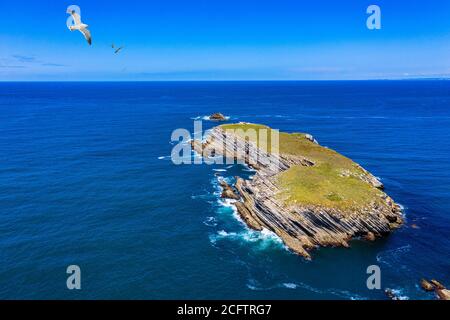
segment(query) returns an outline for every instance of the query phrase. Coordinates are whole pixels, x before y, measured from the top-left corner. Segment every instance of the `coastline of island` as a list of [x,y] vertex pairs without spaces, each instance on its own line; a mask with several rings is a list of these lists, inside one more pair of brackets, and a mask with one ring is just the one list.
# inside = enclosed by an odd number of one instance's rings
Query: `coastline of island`
[[[266,229],[276,234],[289,249],[307,259],[311,259],[311,252],[314,248],[331,246],[349,247],[349,241],[358,238],[373,241],[388,234],[403,224],[403,214],[400,206],[383,191],[383,184],[369,172],[350,159],[326,147],[321,146],[310,134],[279,132],[279,149],[276,154],[263,150],[259,144],[261,140],[244,135],[250,129],[273,131],[268,126],[248,123],[236,123],[217,126],[210,130],[205,142],[193,140],[191,144],[194,151],[204,156],[212,155],[226,158],[233,154],[233,160],[239,161],[255,170],[254,176],[247,180],[237,177],[235,185],[228,185],[225,181],[221,181],[222,197],[232,199],[239,215],[249,228],[260,231]],[[271,163],[277,163],[277,168]],[[227,143],[231,138],[232,144]]]

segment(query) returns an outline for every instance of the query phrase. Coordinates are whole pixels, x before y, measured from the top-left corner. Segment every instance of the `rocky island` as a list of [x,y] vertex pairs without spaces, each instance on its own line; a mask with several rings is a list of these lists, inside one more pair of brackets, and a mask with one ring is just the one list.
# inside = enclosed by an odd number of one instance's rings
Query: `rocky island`
[[[288,248],[307,259],[311,258],[310,251],[320,246],[339,246],[348,247],[350,239],[361,238],[372,241],[391,232],[403,223],[401,208],[384,192],[382,183],[375,177],[355,162],[331,149],[321,146],[311,135],[302,133],[277,133],[278,147],[277,153],[267,152],[260,148],[261,139],[252,139],[242,133],[249,129],[272,131],[268,126],[246,123],[220,125],[212,129],[205,141],[192,141],[193,149],[204,156],[210,155],[228,157],[233,154],[234,160],[240,160],[255,170],[255,175],[247,181],[237,176],[234,187],[222,181],[223,197],[234,199],[237,210],[241,218],[251,228],[257,230],[267,229],[277,234]],[[231,138],[235,143],[225,143]],[[263,152],[265,157],[259,157]]]
[[447,289],[443,284],[438,281],[434,279],[433,279],[429,281],[423,278],[420,282],[420,287],[421,285],[422,289],[428,292],[432,292],[434,291],[439,300],[450,300],[450,290]]
[[225,121],[227,120],[227,116],[226,118],[222,113],[214,113],[208,117],[210,119],[208,120],[217,121]]

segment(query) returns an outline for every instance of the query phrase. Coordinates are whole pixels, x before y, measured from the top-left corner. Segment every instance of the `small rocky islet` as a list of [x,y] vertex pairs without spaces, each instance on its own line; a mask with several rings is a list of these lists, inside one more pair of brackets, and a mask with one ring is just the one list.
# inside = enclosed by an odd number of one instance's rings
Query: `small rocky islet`
[[[311,250],[318,247],[333,246],[349,247],[349,241],[355,238],[361,238],[371,241],[388,234],[402,225],[403,217],[401,207],[383,191],[383,184],[375,177],[355,162],[331,149],[321,146],[310,134],[276,132],[279,139],[278,152],[267,152],[258,145],[261,139],[253,140],[244,133],[249,129],[266,129],[270,138],[273,130],[263,125],[247,123],[217,125],[211,131],[204,142],[193,140],[191,144],[193,149],[204,157],[221,155],[225,158],[233,155],[233,160],[246,164],[255,170],[253,177],[247,180],[237,177],[233,187],[221,180],[222,197],[232,199],[241,218],[251,228],[259,231],[267,229],[278,235],[289,249],[307,259],[311,259]],[[227,143],[231,138],[235,143]]]
[[226,121],[227,119],[228,118],[221,113],[215,113],[211,114],[208,118],[209,120],[214,121]]
[[450,300],[450,290],[447,289],[443,284],[438,281],[434,279],[433,279],[429,281],[425,279],[421,279],[420,284],[421,287],[424,291],[429,292],[434,292],[438,299],[443,300]]

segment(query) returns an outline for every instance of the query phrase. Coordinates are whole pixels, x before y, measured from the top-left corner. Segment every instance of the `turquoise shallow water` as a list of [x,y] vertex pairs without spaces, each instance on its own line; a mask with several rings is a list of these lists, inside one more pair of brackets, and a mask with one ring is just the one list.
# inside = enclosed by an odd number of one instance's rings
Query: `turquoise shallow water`
[[[190,298],[385,299],[382,291],[371,291],[366,288],[366,267],[377,263],[382,269],[382,286],[396,289],[402,296],[414,299],[434,298],[417,287],[420,277],[436,278],[450,286],[450,81],[371,81],[365,82],[269,82],[117,83],[0,83],[0,298],[16,299],[21,298],[105,299],[109,298],[142,299]],[[174,166],[170,160],[172,130],[180,127],[193,131],[193,120],[216,111],[231,115],[230,121],[249,121],[267,124],[280,130],[310,132],[323,144],[333,148],[358,162],[382,180],[388,194],[405,207],[407,224],[388,238],[372,243],[353,241],[351,249],[321,249],[314,252],[314,259],[309,262],[287,251],[275,236],[250,231],[237,219],[232,207],[219,200],[216,172],[228,179],[252,174],[239,166]],[[82,270],[82,291],[67,291],[65,269],[70,264],[78,264]],[[205,129],[213,123],[204,122]],[[415,223],[420,229],[410,228]]]

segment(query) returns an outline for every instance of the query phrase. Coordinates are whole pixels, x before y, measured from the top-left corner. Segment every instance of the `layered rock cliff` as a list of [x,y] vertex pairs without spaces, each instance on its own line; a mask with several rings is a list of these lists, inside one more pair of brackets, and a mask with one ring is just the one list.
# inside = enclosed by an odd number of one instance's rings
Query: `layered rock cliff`
[[[246,164],[257,171],[251,180],[247,180],[237,177],[234,187],[222,185],[224,191],[222,196],[236,199],[235,205],[240,216],[250,228],[257,230],[267,229],[277,234],[290,249],[306,258],[310,258],[310,250],[319,246],[349,246],[348,242],[354,237],[362,237],[368,240],[373,240],[389,233],[403,223],[401,208],[382,190],[383,186],[377,178],[349,159],[328,148],[323,147],[310,135],[298,133],[276,133],[268,127],[245,123],[214,127],[210,132],[205,142],[192,141],[192,148],[205,157],[220,156]],[[260,129],[268,130],[267,143],[261,143],[267,134],[258,133]],[[246,135],[249,129],[257,130],[257,136]],[[276,138],[279,144],[272,144]]]

